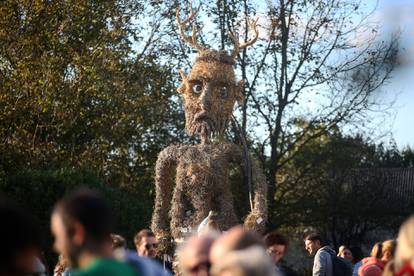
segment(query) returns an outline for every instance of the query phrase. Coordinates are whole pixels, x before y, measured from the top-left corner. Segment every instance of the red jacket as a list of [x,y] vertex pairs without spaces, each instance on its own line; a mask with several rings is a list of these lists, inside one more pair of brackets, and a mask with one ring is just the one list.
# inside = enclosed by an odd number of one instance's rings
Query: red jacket
[[374,257],[367,257],[362,260],[362,264],[358,271],[358,276],[381,276],[384,269],[385,264],[380,260]]
[[394,275],[398,276],[414,276],[414,270],[411,266],[410,263],[408,263],[404,266],[403,266],[401,270]]

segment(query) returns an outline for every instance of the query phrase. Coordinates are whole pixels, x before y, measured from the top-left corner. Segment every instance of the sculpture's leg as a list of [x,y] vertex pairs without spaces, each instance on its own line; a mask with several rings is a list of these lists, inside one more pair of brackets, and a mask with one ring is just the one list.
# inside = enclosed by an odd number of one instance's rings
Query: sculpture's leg
[[189,195],[191,196],[192,202],[193,207],[194,205],[195,215],[194,213],[192,224],[196,231],[198,226],[208,215],[209,211],[213,210],[212,202],[211,201],[212,194],[211,189],[212,191],[211,184],[207,179],[200,180],[196,183],[199,185],[194,191],[189,191]]
[[178,239],[184,236],[186,234],[183,230],[185,227],[186,207],[187,207],[185,203],[186,201],[182,183],[177,183],[177,186],[174,192],[170,213],[171,221],[171,227],[170,225],[172,235],[174,239]]
[[238,222],[237,218],[234,211],[233,200],[233,198],[230,190],[228,186],[228,183],[227,185],[223,183],[224,185],[222,186],[227,186],[226,188],[224,187],[217,193],[216,198],[219,208],[219,212],[218,216],[219,218],[217,222],[221,230],[227,230],[232,227],[236,225]]

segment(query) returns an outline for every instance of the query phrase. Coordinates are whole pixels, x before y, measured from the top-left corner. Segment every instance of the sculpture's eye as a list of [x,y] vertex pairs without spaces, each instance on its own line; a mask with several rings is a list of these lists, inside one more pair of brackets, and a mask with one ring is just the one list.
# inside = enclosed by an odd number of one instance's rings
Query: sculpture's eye
[[199,94],[201,93],[203,88],[201,84],[194,84],[192,88],[192,89],[195,94]]
[[223,98],[227,98],[228,96],[228,90],[227,86],[224,86],[220,88],[220,97]]

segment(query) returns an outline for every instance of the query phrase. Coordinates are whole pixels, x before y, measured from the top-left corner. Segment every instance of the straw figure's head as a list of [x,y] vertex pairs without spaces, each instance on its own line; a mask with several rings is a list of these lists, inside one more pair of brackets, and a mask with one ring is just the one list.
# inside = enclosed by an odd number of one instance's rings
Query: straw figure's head
[[185,27],[193,17],[197,14],[198,10],[194,12],[191,6],[190,8],[191,13],[189,17],[182,21],[180,19],[180,7],[177,11],[177,21],[182,39],[187,43],[197,49],[198,53],[190,73],[187,75],[181,70],[182,83],[178,90],[184,97],[187,132],[191,135],[199,135],[202,143],[209,143],[211,138],[223,134],[223,133],[230,119],[236,100],[239,104],[243,104],[243,81],[236,82],[234,69],[235,61],[240,49],[244,48],[252,44],[257,40],[258,34],[257,26],[255,21],[250,22],[250,27],[255,31],[255,36],[250,40],[240,45],[238,39],[235,35],[229,34],[235,46],[231,54],[223,50],[208,49],[201,46],[197,41],[197,31],[194,23],[193,28],[192,36],[185,36]]

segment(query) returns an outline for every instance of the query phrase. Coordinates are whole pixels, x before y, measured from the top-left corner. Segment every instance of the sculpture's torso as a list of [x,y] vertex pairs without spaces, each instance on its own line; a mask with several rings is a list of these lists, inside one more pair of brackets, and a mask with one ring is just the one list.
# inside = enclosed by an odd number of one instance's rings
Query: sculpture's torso
[[186,229],[195,227],[207,216],[209,211],[212,210],[218,213],[217,222],[222,231],[238,223],[233,208],[233,199],[230,192],[229,173],[229,163],[240,158],[240,152],[235,145],[229,144],[204,144],[206,145],[184,146],[177,147],[176,174],[176,183],[177,187],[174,191],[172,201],[179,204],[173,204],[170,211],[171,223],[171,229],[175,229],[174,237],[179,237],[185,234]]

